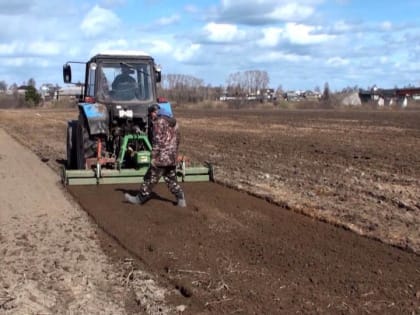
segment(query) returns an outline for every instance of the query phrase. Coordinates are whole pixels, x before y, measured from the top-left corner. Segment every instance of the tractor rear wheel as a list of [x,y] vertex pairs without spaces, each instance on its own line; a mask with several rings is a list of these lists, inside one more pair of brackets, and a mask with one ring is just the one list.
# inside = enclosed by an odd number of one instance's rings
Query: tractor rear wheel
[[67,129],[67,140],[66,144],[67,150],[67,158],[66,165],[67,169],[76,169],[76,163],[77,159],[76,152],[76,143],[77,123],[79,123],[75,120],[73,120],[68,122]]
[[82,114],[77,122],[76,141],[77,152],[76,153],[76,163],[77,169],[86,169],[86,159],[95,156],[96,150],[96,142],[90,138],[88,129],[88,125],[86,119]]

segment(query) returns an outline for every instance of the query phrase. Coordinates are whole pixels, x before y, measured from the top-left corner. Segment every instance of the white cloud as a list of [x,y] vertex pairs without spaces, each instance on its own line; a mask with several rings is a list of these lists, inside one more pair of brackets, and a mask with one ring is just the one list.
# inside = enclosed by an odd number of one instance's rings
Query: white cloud
[[312,16],[315,11],[314,5],[323,1],[311,0],[296,0],[292,2],[285,0],[223,0],[220,9],[220,20],[224,21],[250,25],[261,25],[284,21],[302,21]]
[[18,15],[29,12],[34,5],[34,1],[28,0],[0,0],[1,14],[4,15]]
[[91,11],[87,13],[80,26],[81,30],[88,36],[95,36],[100,34],[108,30],[112,30],[119,26],[121,22],[117,15],[113,12],[109,10],[100,7],[96,5]]
[[388,31],[392,30],[393,26],[393,24],[389,21],[385,21],[381,23],[381,29],[384,31]]
[[49,59],[42,58],[38,58],[30,57],[31,58],[25,57],[17,57],[13,58],[8,58],[4,63],[5,66],[19,67],[26,66],[36,65],[36,67],[41,67],[46,68],[51,66],[51,63]]
[[200,11],[198,7],[194,5],[188,4],[190,5],[186,5],[184,8],[185,11],[189,13],[193,13],[192,14],[196,13]]
[[151,46],[151,48],[150,49],[152,54],[167,54],[171,53],[173,49],[171,45],[167,42],[162,40],[152,40],[150,44]]
[[289,62],[298,63],[306,61],[311,61],[312,59],[310,56],[306,55],[301,55],[290,53],[279,52],[275,51],[270,51],[272,52],[263,53],[253,58],[254,62],[259,62],[264,63],[271,62],[284,61]]
[[386,56],[381,56],[379,59],[380,64],[387,64],[389,62],[389,58]]
[[336,36],[322,33],[321,34],[322,28],[318,27],[301,24],[291,23],[286,23],[285,28],[277,27],[271,27],[262,29],[263,36],[258,42],[259,45],[263,47],[275,47],[279,45],[282,41],[286,41],[298,45],[318,44],[326,42],[332,40]]
[[125,0],[101,0],[101,4],[106,7],[113,7],[125,5],[127,1]]
[[328,41],[334,39],[334,35],[323,34],[319,34],[315,32],[319,30],[315,27],[301,24],[291,23],[286,23],[284,35],[291,43],[302,45],[309,44],[316,44]]
[[59,54],[61,50],[61,46],[56,42],[39,41],[35,41],[28,44],[28,49],[32,54],[41,55],[57,55]]
[[192,59],[195,55],[201,48],[201,45],[197,44],[191,44],[185,47],[179,48],[174,51],[174,57],[177,61],[182,62],[186,62]]
[[104,41],[95,44],[90,51],[90,55],[93,55],[104,51],[113,50],[126,50],[130,49],[130,44],[127,40],[123,39],[118,39],[120,40]]
[[334,23],[332,28],[334,33],[343,33],[352,31],[353,27],[353,26],[344,21],[341,20]]
[[[406,68],[407,72],[411,72],[409,71],[416,73],[420,72],[420,62],[418,61],[414,62],[409,64],[410,65],[406,64]],[[420,85],[420,83],[417,78],[417,81]]]
[[332,57],[327,60],[327,64],[334,67],[338,67],[347,65],[351,62],[349,60],[339,57]]
[[173,15],[168,17],[163,17],[157,20],[156,24],[162,26],[170,25],[178,22],[179,20],[180,22],[180,16],[176,14]]
[[[20,51],[18,42],[14,41],[14,42],[2,44],[0,44],[0,56],[12,55],[18,53],[16,52]],[[21,44],[20,46],[22,46]]]
[[336,0],[337,3],[341,5],[346,5],[350,3],[350,0]]
[[57,55],[61,52],[61,47],[58,43],[54,42],[42,41],[32,41],[34,42],[28,41],[23,42],[21,41],[15,41],[5,44],[0,44],[0,55],[9,56],[17,55],[22,56],[26,55],[27,56],[44,56]]
[[283,33],[283,29],[282,28],[274,27],[269,27],[271,28],[266,28],[262,30],[263,36],[263,38],[258,41],[258,44],[263,47],[273,47],[277,46]]
[[273,12],[268,14],[267,16],[276,20],[285,21],[300,21],[305,19],[311,16],[314,12],[314,8],[309,6],[300,5],[294,1],[293,3],[289,3],[285,5],[274,8]]
[[9,58],[5,60],[4,59],[3,65],[5,66],[9,66],[18,67],[22,66],[30,61],[28,58],[14,57],[16,58]]
[[246,36],[245,32],[239,30],[236,25],[228,24],[218,24],[213,22],[205,25],[204,30],[208,39],[213,42],[225,43],[242,40]]

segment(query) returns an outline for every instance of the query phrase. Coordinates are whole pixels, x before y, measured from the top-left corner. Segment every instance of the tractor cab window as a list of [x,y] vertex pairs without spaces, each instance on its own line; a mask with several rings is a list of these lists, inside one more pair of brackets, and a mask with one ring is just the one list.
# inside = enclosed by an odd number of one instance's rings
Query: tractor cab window
[[86,97],[87,96],[94,97],[95,91],[95,84],[96,70],[95,66],[92,66],[93,64],[89,67],[89,69],[87,83]]
[[98,86],[98,92],[97,97],[99,101],[110,102],[128,102],[151,101],[153,97],[151,72],[152,68],[149,64],[141,63],[129,63],[122,62],[118,63],[104,63],[99,67],[98,72],[99,79]]

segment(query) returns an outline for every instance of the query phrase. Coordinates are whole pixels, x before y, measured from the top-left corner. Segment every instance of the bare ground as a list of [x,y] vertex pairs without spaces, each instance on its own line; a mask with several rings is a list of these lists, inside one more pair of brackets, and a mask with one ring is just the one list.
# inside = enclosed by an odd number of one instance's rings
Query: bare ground
[[210,111],[181,112],[185,138],[184,147],[195,159],[212,161],[216,166],[218,181],[263,196],[297,212],[348,228],[358,233],[419,253],[420,249],[420,111],[414,111],[282,111]]
[[[70,192],[100,226],[130,253],[124,251],[98,230],[86,223],[86,233],[92,236],[95,249],[87,259],[87,265],[74,264],[77,268],[68,270],[68,276],[84,273],[92,261],[98,261],[103,271],[92,276],[99,284],[101,279],[108,279],[92,291],[107,291],[103,299],[128,313],[142,312],[157,313],[161,312],[266,314],[273,313],[413,313],[420,312],[420,252],[419,212],[420,112],[341,111],[215,110],[190,110],[176,109],[176,113],[181,125],[183,136],[182,151],[196,161],[210,160],[215,166],[217,182],[197,185],[185,184],[189,207],[184,210],[174,207],[164,187],[158,187],[159,198],[140,208],[122,202],[122,192],[134,190],[136,186],[72,187]],[[63,161],[66,120],[76,117],[76,110],[9,110],[0,112],[0,126],[32,150],[57,173]],[[17,275],[36,259],[42,265],[48,255],[41,251],[42,255],[25,255],[19,268],[6,269],[1,276],[11,278],[7,283],[26,283]],[[1,230],[0,244],[13,250],[20,242],[13,242],[18,226],[7,223],[8,234]],[[45,309],[54,310],[63,298],[57,288],[51,292],[44,288],[45,278],[34,282],[46,296],[60,296]],[[52,248],[47,242],[45,246],[50,256],[61,252],[62,242]],[[146,294],[137,293],[145,286],[142,278],[156,286]],[[6,283],[6,299],[20,291]],[[80,306],[74,296],[68,300],[78,305],[80,314],[93,312]],[[11,266],[20,255],[3,256]],[[2,304],[0,290],[0,312],[17,298]],[[52,216],[44,225],[48,227],[58,221]],[[3,200],[10,200],[12,193],[2,195]],[[0,187],[9,186],[7,176]],[[69,301],[61,310],[71,310]],[[33,234],[41,229],[36,223]],[[33,225],[33,219],[28,219],[26,225]],[[82,235],[82,244],[90,237]],[[63,240],[69,241],[68,235],[62,234]],[[98,298],[98,315],[102,306]],[[0,286],[7,282],[0,277]],[[35,237],[29,244],[37,244]],[[70,217],[62,216],[63,223]],[[86,289],[81,281],[82,291]]]

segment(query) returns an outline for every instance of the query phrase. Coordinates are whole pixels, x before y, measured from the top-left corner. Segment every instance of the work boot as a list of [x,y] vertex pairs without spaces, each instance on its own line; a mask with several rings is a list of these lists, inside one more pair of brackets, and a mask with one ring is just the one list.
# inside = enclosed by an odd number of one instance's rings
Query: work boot
[[144,204],[148,199],[149,201],[150,197],[149,195],[145,196],[140,194],[138,194],[134,196],[127,193],[125,193],[124,196],[126,201],[132,204]]
[[181,194],[177,195],[177,206],[180,207],[187,207],[185,198],[184,193],[179,193]]

